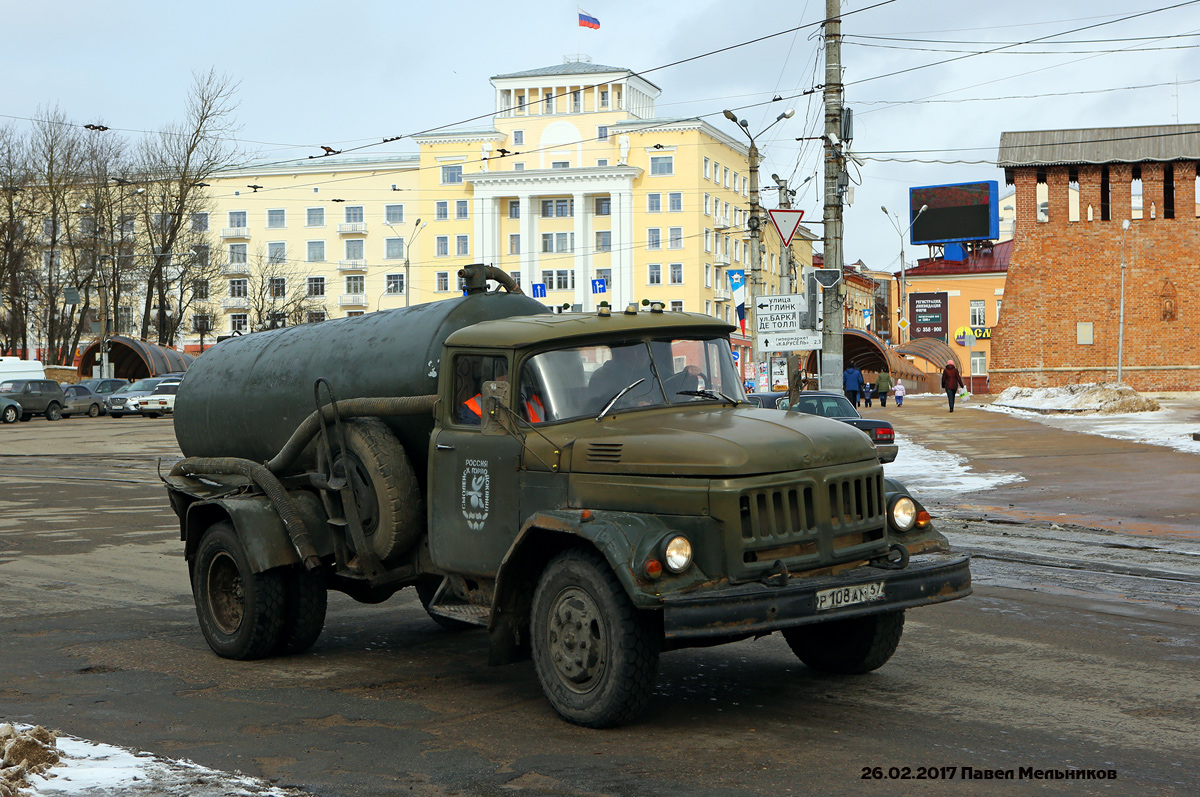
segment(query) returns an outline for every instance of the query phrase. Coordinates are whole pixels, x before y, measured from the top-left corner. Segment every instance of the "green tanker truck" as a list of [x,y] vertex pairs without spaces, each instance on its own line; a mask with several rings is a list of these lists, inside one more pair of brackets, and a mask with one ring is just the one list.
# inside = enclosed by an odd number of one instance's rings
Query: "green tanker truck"
[[166,478],[170,503],[179,519],[201,631],[217,655],[241,660],[300,653],[315,643],[324,625],[328,589],[374,604],[412,586],[431,618],[448,629],[487,628],[490,664],[532,659],[544,694],[563,719],[588,727],[610,727],[633,719],[649,701],[661,652],[779,633],[810,668],[832,673],[859,674],[881,667],[898,647],[906,609],[970,595],[969,557],[952,552],[924,509],[901,484],[886,478],[869,437],[849,425],[809,415],[756,408],[746,403],[728,339],[732,326],[707,316],[651,308],[556,314],[522,294],[506,273],[479,265],[462,269],[466,295],[459,299],[238,337],[220,343],[193,363],[178,393],[174,424],[183,458]]

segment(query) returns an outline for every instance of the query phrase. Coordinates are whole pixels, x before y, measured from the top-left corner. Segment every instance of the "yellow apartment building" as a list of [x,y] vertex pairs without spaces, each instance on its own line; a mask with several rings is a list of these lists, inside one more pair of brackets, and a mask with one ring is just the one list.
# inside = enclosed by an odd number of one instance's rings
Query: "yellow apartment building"
[[[488,263],[511,273],[525,291],[551,306],[589,312],[604,300],[617,307],[644,300],[662,302],[668,309],[703,313],[737,323],[727,276],[730,270],[750,270],[748,146],[699,118],[658,118],[654,108],[661,89],[628,69],[570,61],[560,65],[492,77],[496,107],[488,124],[473,128],[439,130],[414,136],[419,155],[333,156],[226,172],[210,183],[221,275],[207,286],[209,300],[195,309],[211,335],[364,313],[459,296],[458,269],[472,262]],[[791,291],[779,237],[764,223],[760,295]],[[796,270],[811,266],[813,235],[802,228],[792,246]]]

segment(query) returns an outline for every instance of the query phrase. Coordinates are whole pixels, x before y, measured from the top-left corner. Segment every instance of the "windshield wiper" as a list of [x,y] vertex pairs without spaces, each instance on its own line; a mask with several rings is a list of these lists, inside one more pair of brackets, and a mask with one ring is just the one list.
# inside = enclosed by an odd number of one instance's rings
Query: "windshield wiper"
[[607,403],[601,412],[596,418],[596,421],[600,421],[609,411],[619,399],[635,387],[645,381],[645,378],[641,378],[628,385],[620,391],[611,399]]
[[722,399],[736,405],[741,402],[719,391],[715,391],[707,389],[701,389],[699,390],[689,390],[677,391],[677,395],[683,395],[701,397],[715,400]]

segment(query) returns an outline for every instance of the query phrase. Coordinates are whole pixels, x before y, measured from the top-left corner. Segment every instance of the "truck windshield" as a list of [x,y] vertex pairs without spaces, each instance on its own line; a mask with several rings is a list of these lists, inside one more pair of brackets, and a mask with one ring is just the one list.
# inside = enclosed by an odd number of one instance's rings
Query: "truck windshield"
[[744,400],[743,388],[732,359],[728,340],[717,339],[655,339],[584,345],[540,353],[527,360],[521,371],[520,396],[538,396],[545,409],[545,420],[552,421],[599,415],[620,393],[610,411],[617,411],[701,401],[724,401],[723,395],[738,401]]

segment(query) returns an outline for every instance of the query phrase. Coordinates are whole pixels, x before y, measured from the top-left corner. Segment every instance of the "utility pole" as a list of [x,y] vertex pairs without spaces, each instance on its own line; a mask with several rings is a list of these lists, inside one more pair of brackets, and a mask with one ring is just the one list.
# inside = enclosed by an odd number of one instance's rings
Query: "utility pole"
[[[796,293],[799,280],[797,275],[793,270],[791,245],[783,247],[782,256],[783,260],[781,273],[789,276],[789,293]],[[791,209],[791,194],[788,188],[788,181],[772,173],[772,178],[776,184],[779,193],[778,200],[779,207],[785,209]]]
[[[823,250],[824,268],[843,271],[843,221],[842,194],[844,182],[842,143],[839,137],[842,131],[842,69],[840,59],[840,0],[826,0],[825,41],[826,63],[823,97],[825,106],[824,219]],[[844,322],[841,297],[843,282],[839,280],[834,286],[824,288],[823,333],[819,384],[822,390],[840,391],[843,366],[843,332]]]

